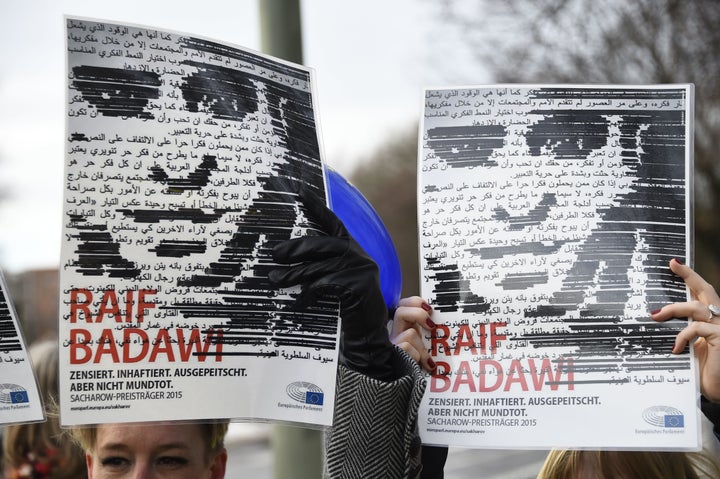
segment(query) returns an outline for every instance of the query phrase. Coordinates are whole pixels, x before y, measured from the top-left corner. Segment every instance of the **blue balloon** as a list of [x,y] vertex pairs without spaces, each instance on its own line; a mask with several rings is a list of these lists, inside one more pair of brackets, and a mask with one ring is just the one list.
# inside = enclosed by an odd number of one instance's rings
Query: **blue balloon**
[[391,310],[397,307],[400,297],[402,285],[402,277],[399,259],[392,240],[382,221],[374,209],[365,197],[336,171],[326,166],[325,170],[330,208],[343,223],[348,231],[363,249],[372,257],[379,267],[381,288],[387,307]]

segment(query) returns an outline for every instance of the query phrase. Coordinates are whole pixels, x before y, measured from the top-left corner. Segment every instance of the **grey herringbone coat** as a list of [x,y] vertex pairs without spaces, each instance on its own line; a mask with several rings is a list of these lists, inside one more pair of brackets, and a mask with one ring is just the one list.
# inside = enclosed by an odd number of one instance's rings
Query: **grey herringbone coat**
[[325,447],[324,479],[404,479],[420,477],[420,442],[417,430],[417,418],[418,408],[426,386],[424,375],[417,363],[400,349],[396,347],[396,371],[402,373],[398,380],[388,383],[372,379],[343,367],[339,367],[336,395],[334,426],[325,436]]

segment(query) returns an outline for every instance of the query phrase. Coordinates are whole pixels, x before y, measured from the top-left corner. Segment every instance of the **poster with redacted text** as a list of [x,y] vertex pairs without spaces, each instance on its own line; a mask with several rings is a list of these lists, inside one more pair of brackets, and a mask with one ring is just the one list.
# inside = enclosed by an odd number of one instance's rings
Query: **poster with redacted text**
[[38,422],[44,420],[43,406],[16,312],[8,292],[8,287],[2,272],[0,272],[0,425],[18,423]]
[[272,261],[272,248],[278,243],[318,229],[299,198],[299,190],[326,198],[311,70],[221,42],[153,28],[66,17],[67,51],[67,126],[61,266],[61,423],[66,425],[120,422],[219,418],[285,421],[324,426],[332,422],[338,345],[338,312],[336,304],[301,305],[299,287],[278,289],[268,279],[268,272],[279,266]]
[[693,91],[691,86],[496,85],[425,90],[420,145],[418,208],[420,231],[422,294],[434,307],[433,319],[438,325],[426,342],[438,369],[429,379],[419,422],[424,443],[486,448],[696,449],[699,445],[698,391],[693,353],[670,354],[676,334],[687,324],[679,319],[660,324],[649,319],[650,312],[667,304],[688,299],[684,283],[668,269],[670,259],[691,260],[692,142]]

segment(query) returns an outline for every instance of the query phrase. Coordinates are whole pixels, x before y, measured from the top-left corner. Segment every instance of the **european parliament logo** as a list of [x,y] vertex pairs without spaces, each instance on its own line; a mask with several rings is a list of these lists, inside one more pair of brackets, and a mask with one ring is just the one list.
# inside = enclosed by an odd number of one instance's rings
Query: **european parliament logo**
[[0,403],[7,404],[18,404],[29,403],[29,396],[26,389],[16,384],[4,383],[6,384],[0,384]]
[[680,415],[664,415],[664,427],[684,427],[684,417],[681,413]]
[[298,402],[311,405],[319,406],[323,405],[324,399],[324,392],[317,385],[307,382],[298,381],[300,382],[294,382],[288,385],[286,389],[287,395],[292,399]]
[[642,415],[645,422],[651,425],[664,428],[684,428],[684,416],[680,410],[669,406],[653,406],[645,410]]
[[324,395],[322,392],[314,392],[308,391],[307,393],[306,391],[305,402],[306,404],[319,405],[323,405]]

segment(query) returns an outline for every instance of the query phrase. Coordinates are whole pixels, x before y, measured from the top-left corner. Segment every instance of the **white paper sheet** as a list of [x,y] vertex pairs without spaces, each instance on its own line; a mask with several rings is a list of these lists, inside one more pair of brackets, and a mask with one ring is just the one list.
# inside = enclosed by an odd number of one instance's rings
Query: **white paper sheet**
[[658,324],[649,319],[649,312],[666,304],[686,300],[686,287],[667,267],[672,257],[689,262],[692,225],[692,139],[693,91],[690,85],[636,86],[568,85],[492,85],[426,90],[419,153],[419,213],[422,295],[434,305],[434,321],[440,325],[427,344],[439,369],[429,382],[419,421],[424,443],[490,448],[527,448],[696,449],[699,445],[696,373],[691,353],[670,354],[676,333],[686,324],[681,321]]
[[274,265],[270,249],[313,226],[295,195],[301,184],[325,198],[325,191],[311,70],[218,41],[146,27],[67,17],[68,95],[64,211],[61,268],[61,420],[64,425],[116,422],[219,418],[269,420],[324,426],[332,423],[338,344],[337,304],[327,304],[310,310],[297,307],[297,289],[277,290],[266,277]]
[[6,281],[0,271],[0,424],[25,423],[42,421],[45,417],[41,398],[21,330],[16,312],[9,294]]

